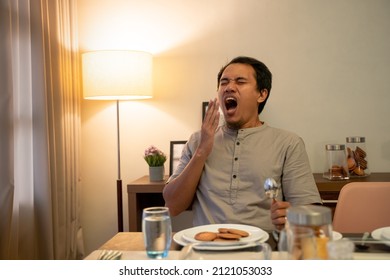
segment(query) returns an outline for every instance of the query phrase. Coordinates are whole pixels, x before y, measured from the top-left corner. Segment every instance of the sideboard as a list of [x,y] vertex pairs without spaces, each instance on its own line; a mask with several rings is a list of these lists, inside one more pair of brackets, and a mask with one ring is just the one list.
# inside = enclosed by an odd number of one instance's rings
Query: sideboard
[[372,173],[366,177],[356,177],[346,180],[330,180],[323,178],[322,173],[314,173],[313,175],[323,203],[323,205],[331,208],[333,213],[335,209],[340,191],[345,184],[352,182],[390,182],[390,173]]
[[[154,206],[161,206],[165,204],[162,195],[163,188],[168,177],[166,175],[163,181],[153,182],[149,180],[149,176],[146,175],[140,178],[139,178],[127,185],[128,203],[129,231],[131,232],[142,231],[142,210],[147,207]],[[347,180],[333,181],[323,178],[321,173],[313,173],[314,177],[324,205],[331,208],[334,211],[341,188],[346,184],[350,182],[375,182],[386,181],[390,182],[390,173],[371,173],[369,176],[361,178],[355,178]]]

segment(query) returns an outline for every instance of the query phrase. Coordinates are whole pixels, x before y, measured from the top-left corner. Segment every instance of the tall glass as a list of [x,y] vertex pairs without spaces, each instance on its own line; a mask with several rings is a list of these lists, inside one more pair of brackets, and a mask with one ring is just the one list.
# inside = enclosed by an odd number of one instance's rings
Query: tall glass
[[172,231],[171,226],[171,219],[169,213],[169,209],[166,207],[152,207],[143,209],[142,226],[144,241],[145,246],[148,257],[156,259],[159,259],[167,257],[171,243],[171,235]]

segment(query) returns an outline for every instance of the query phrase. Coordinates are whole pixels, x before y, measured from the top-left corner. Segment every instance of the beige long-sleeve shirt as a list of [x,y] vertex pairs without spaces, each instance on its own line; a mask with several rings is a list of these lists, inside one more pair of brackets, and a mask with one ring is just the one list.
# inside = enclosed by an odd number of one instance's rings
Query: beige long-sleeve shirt
[[[313,177],[303,140],[295,134],[287,131],[270,127],[265,122],[262,126],[253,128],[234,130],[229,129],[225,126],[219,127],[216,132],[213,149],[206,162],[197,190],[192,207],[194,220],[193,226],[208,224],[221,223],[233,223],[257,226],[266,231],[272,231],[274,227],[271,222],[270,213],[271,200],[266,197],[263,185],[266,178],[271,177],[283,188],[276,199],[289,201],[293,205],[301,205],[321,202],[320,196]],[[201,140],[199,131],[192,135],[183,150],[179,165],[173,173],[172,178],[177,177],[188,163]]]

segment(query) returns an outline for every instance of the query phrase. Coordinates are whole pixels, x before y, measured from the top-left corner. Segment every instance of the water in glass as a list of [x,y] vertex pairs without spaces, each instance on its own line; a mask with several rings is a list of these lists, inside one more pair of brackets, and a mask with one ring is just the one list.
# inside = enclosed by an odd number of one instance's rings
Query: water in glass
[[146,250],[148,257],[153,258],[163,258],[167,257],[168,253],[171,243],[171,221],[168,208],[164,207],[151,207],[143,210],[142,231],[143,229],[144,241]]

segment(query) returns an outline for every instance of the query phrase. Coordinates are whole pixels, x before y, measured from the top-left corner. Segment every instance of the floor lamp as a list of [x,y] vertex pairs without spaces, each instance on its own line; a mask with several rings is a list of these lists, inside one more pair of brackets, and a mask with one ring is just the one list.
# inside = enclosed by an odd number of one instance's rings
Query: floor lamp
[[83,94],[85,99],[100,100],[116,100],[117,120],[117,146],[118,168],[118,175],[116,187],[117,198],[118,231],[123,232],[123,210],[122,187],[120,160],[120,151],[119,100],[139,100],[152,98],[152,57],[149,53],[137,51],[121,51],[94,51],[83,53],[82,58]]

